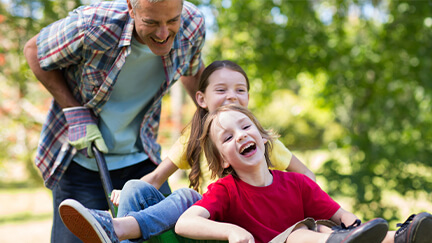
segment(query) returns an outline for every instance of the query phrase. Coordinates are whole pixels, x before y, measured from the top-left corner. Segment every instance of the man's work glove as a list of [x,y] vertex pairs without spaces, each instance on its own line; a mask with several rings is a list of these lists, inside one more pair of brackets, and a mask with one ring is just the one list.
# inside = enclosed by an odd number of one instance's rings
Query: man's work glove
[[68,133],[69,143],[86,156],[89,157],[94,157],[91,147],[91,144],[94,143],[99,150],[103,153],[107,153],[108,149],[104,141],[101,133],[95,121],[89,108],[83,107],[64,108],[63,111],[69,126]]

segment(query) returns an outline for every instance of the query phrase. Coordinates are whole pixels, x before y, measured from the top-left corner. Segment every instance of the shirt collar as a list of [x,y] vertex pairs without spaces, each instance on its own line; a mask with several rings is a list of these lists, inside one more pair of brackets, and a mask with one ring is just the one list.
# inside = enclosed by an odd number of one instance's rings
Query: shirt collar
[[131,44],[132,37],[134,28],[134,19],[132,18],[128,15],[128,17],[126,25],[121,35],[121,38],[119,43],[119,47],[130,46]]

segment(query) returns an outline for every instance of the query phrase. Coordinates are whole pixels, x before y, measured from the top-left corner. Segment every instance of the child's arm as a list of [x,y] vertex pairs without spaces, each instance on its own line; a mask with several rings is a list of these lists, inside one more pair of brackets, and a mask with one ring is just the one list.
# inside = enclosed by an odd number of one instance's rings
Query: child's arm
[[270,154],[270,159],[273,165],[273,168],[279,170],[284,170],[303,174],[310,178],[311,180],[316,181],[314,173],[304,164],[279,140],[274,140],[273,145],[272,151]]
[[307,176],[314,181],[316,181],[316,178],[313,172],[308,168],[293,154],[289,165],[286,169],[286,171],[290,171],[299,173],[303,174]]
[[188,169],[189,165],[188,161],[186,159],[186,150],[189,133],[186,132],[181,135],[171,147],[168,152],[167,155],[154,171],[142,177],[141,180],[142,180],[151,184],[156,188],[159,189],[162,184],[177,170],[180,168],[183,169]]
[[342,208],[339,208],[337,211],[330,219],[339,225],[342,223],[343,223],[348,226],[349,225],[353,224],[356,219],[359,219],[352,213],[347,211]]
[[217,222],[209,219],[210,215],[207,209],[200,206],[192,206],[183,213],[177,222],[175,226],[175,232],[180,235],[190,238],[195,239],[220,240],[227,240],[230,242],[246,242],[251,243],[255,241],[251,233],[240,227],[236,225],[227,223]]
[[[142,180],[152,185],[156,188],[159,189],[164,182],[168,179],[168,177],[172,175],[178,168],[171,160],[167,157],[157,166],[155,170],[148,174],[142,177],[141,180]],[[112,190],[110,199],[116,207],[117,205],[118,207],[119,203],[121,194],[121,190]]]
[[[174,144],[170,149],[167,157],[159,164],[155,170],[148,174],[140,179],[152,185],[156,188],[159,189],[164,182],[180,167],[179,164],[181,165],[185,163],[188,165],[186,160],[184,159],[185,155],[185,148],[188,134],[183,134]],[[121,194],[121,190],[113,190],[111,194],[111,200],[114,204],[114,205],[118,206]],[[175,160],[178,163],[174,163]]]
[[178,168],[167,156],[156,168],[155,170],[148,174],[142,177],[141,180],[147,182],[152,185],[158,190],[161,186]]

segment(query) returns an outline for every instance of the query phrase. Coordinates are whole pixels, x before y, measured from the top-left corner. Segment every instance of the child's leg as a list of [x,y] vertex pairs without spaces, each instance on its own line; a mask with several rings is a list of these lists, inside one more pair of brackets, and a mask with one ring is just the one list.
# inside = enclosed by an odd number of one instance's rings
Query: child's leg
[[[110,214],[106,211],[87,209],[76,200],[68,199],[62,202],[59,208],[60,215],[63,221],[72,233],[85,242],[118,242],[125,239],[133,239],[139,242],[146,240],[152,236],[162,233],[164,231],[173,227],[180,216],[184,211],[201,198],[200,194],[193,190],[188,188],[183,188],[174,192],[169,196],[158,203],[151,206],[147,205],[141,206],[146,208],[137,212],[130,212],[125,217],[115,218],[113,219]],[[153,194],[144,194],[150,198]]]
[[141,236],[141,231],[139,225],[137,221],[134,217],[130,216],[125,216],[127,217],[115,218],[113,220],[113,225],[115,233],[119,239],[121,241],[129,239],[139,239]]
[[321,233],[308,229],[308,227],[302,224],[300,224],[293,231],[289,236],[286,241],[286,243],[305,243],[312,242],[321,243],[325,243],[329,236],[329,234],[323,233]]
[[[142,181],[134,180],[136,181],[129,181],[122,190],[122,194],[120,198],[119,211],[119,216],[132,216],[137,222],[139,226],[141,236],[141,240],[147,240],[152,236],[157,235],[173,227],[182,213],[202,197],[198,192],[188,188],[184,188],[174,191],[172,194],[165,198],[159,191],[149,184]],[[119,230],[115,228],[116,233]]]
[[[308,230],[312,232],[316,231],[316,224],[314,219],[310,218],[307,218],[303,220],[298,222],[287,229],[283,232],[278,235],[271,240],[270,243],[278,243],[287,242],[288,237],[295,231],[299,230],[303,231],[304,230]],[[296,236],[293,241],[294,242],[296,242]]]
[[158,203],[164,199],[165,199],[164,195],[153,186],[150,184],[140,180],[129,180],[122,189],[120,199],[117,216],[118,218],[123,217],[128,213],[133,211],[137,212]]
[[329,234],[316,232],[309,229],[305,226],[302,227],[292,232],[286,241],[286,243],[305,243],[310,242],[325,243],[329,236]]
[[332,228],[338,226],[336,223],[330,220],[317,220],[316,222],[317,228],[317,232],[326,233],[330,234],[334,231],[333,230]]
[[395,241],[394,242],[395,236],[395,231],[388,231],[386,236],[382,242],[383,243],[394,243]]

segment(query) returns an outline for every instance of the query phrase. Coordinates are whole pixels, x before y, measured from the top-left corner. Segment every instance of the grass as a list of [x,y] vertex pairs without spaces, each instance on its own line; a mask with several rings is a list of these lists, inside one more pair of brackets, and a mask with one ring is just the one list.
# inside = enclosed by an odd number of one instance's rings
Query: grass
[[0,189],[0,199],[1,203],[0,212],[0,226],[8,224],[19,224],[29,222],[46,220],[52,218],[52,199],[50,190],[43,187],[25,188],[19,188],[7,187],[7,189]]
[[52,213],[34,213],[30,211],[24,211],[26,212],[21,212],[9,215],[3,216],[0,219],[0,225],[11,224],[19,224],[31,221],[40,221],[50,219],[52,218]]

